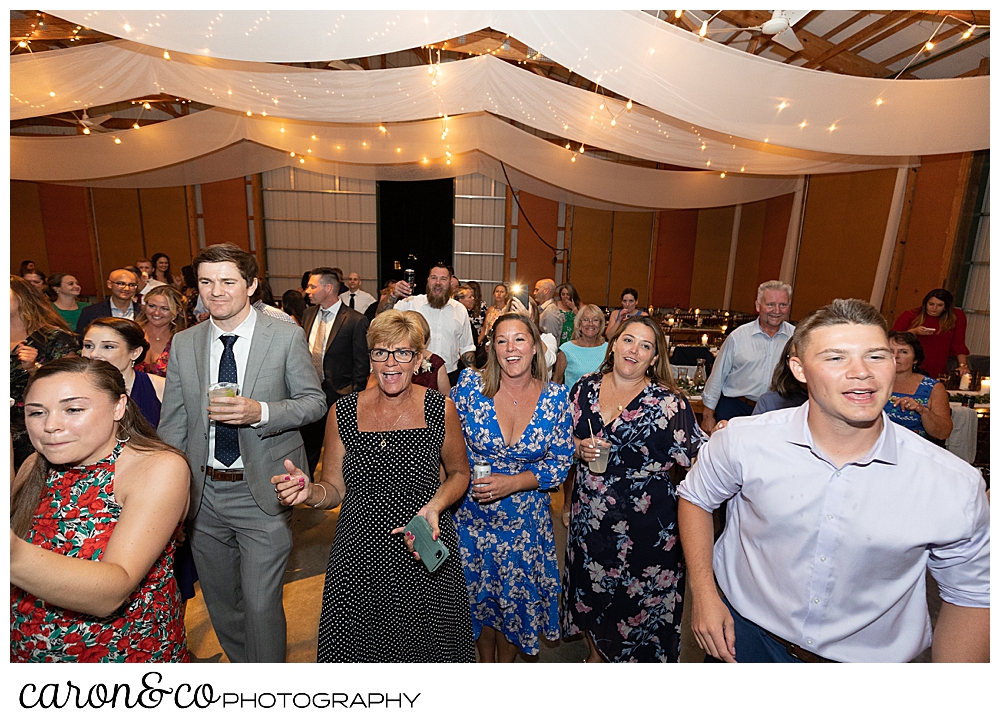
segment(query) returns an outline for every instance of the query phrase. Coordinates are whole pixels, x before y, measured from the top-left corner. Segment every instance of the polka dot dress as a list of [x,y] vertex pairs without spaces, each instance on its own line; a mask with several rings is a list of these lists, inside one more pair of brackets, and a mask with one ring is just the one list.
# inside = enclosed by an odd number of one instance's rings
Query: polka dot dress
[[470,612],[455,529],[450,514],[443,514],[440,521],[440,538],[452,553],[433,575],[407,551],[402,535],[390,535],[388,531],[405,525],[439,488],[440,451],[443,444],[445,397],[428,389],[423,402],[427,428],[395,430],[387,432],[359,432],[357,428],[357,393],[340,399],[336,406],[339,431],[346,450],[343,472],[347,490],[338,520],[326,576],[318,638],[318,662],[475,662]]

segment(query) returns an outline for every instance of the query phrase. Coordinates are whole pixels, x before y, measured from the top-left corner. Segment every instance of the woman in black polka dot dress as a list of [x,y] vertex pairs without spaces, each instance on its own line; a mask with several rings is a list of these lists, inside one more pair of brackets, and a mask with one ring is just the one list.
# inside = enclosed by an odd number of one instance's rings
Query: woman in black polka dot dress
[[[447,508],[463,497],[469,485],[469,470],[461,427],[454,404],[437,392],[411,384],[424,352],[423,330],[415,321],[394,310],[378,315],[368,331],[369,354],[377,386],[340,399],[329,415],[321,477],[314,482],[286,460],[287,475],[273,477],[278,497],[286,505],[304,503],[319,509],[331,509],[342,504],[327,571],[318,637],[318,662],[475,662],[470,611],[455,530]],[[403,528],[415,514],[421,514],[452,553],[433,574],[412,553],[411,540],[404,539]],[[439,469],[444,465],[445,481],[440,483]]]

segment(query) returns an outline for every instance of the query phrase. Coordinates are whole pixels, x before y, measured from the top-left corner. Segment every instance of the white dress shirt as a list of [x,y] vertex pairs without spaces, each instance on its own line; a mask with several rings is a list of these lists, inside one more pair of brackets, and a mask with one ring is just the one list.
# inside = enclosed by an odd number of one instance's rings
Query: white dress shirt
[[136,304],[130,300],[127,309],[123,311],[115,304],[113,300],[110,302],[111,316],[114,318],[122,318],[134,320]]
[[[209,363],[209,385],[217,383],[220,364],[225,345],[219,338],[224,335],[234,335],[239,337],[232,347],[237,367],[237,376],[240,396],[244,395],[244,380],[251,342],[257,319],[257,312],[251,307],[248,317],[233,332],[225,332],[216,325],[213,320],[209,319],[211,339]],[[209,466],[219,470],[228,468],[215,458],[215,423],[209,423]],[[258,428],[266,425],[269,417],[267,402],[258,402],[261,406],[261,421],[250,426]],[[230,465],[228,469],[241,469],[245,466],[241,456]],[[208,402],[206,389],[206,406]]]
[[339,298],[346,306],[350,307],[350,299],[352,292],[355,296],[355,301],[354,310],[363,314],[371,304],[376,302],[376,299],[370,294],[359,288],[357,292],[348,291],[341,294]]
[[[308,339],[308,347],[311,353],[315,342],[323,312],[326,312],[327,320],[324,337],[322,341],[322,348],[325,353],[334,321],[341,307],[342,302],[338,299],[333,305],[318,310],[313,322]],[[320,371],[322,382],[323,371]]]
[[720,587],[739,614],[779,636],[821,656],[844,662],[908,662],[931,644],[931,628],[926,599],[925,573],[928,569],[938,583],[942,600],[963,607],[990,607],[989,506],[981,473],[954,455],[891,422],[883,412],[883,431],[870,451],[861,459],[838,468],[815,445],[806,419],[811,401],[802,406],[730,420],[728,428],[714,433],[678,490],[678,496],[710,512],[728,499],[726,528],[714,548],[713,569]]
[[475,350],[475,343],[472,337],[472,332],[467,309],[459,302],[450,298],[442,309],[435,309],[429,304],[426,294],[417,296],[406,297],[395,304],[394,308],[401,311],[412,310],[418,311],[427,321],[430,328],[430,340],[427,346],[429,351],[438,355],[445,361],[446,371],[450,373],[457,369],[459,360],[462,354]]

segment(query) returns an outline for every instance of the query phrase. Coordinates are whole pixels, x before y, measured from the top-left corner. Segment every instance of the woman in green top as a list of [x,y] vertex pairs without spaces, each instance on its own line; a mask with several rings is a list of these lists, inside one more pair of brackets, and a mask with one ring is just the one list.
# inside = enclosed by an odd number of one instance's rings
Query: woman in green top
[[561,330],[557,340],[560,345],[571,340],[574,332],[575,315],[580,306],[580,298],[574,286],[568,282],[557,287],[556,303],[562,322]]
[[81,291],[81,287],[77,279],[70,274],[56,273],[49,276],[46,282],[50,292],[50,297],[57,312],[68,324],[71,329],[75,329],[81,312],[87,305],[77,301]]

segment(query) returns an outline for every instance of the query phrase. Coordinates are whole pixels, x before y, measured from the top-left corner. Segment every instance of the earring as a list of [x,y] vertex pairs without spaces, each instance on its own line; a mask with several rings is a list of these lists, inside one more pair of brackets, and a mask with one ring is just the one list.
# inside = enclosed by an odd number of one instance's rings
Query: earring
[[130,441],[130,435],[127,435],[125,439],[121,439],[118,437],[118,433],[116,431],[115,437],[117,442],[121,443],[119,444],[124,444]]

